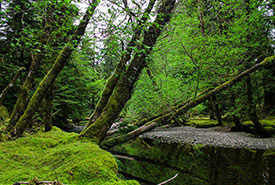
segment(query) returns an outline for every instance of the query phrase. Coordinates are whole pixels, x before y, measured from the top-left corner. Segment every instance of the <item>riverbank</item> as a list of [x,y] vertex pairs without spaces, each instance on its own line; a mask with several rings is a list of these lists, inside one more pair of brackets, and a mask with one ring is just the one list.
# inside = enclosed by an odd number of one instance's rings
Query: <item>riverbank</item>
[[207,128],[198,128],[186,126],[181,127],[165,128],[156,128],[140,136],[140,138],[145,139],[150,139],[157,140],[164,143],[200,144],[210,146],[220,147],[227,148],[236,148],[257,149],[275,149],[275,137],[269,138],[258,138],[249,133],[241,132],[232,132],[228,129],[219,126]]

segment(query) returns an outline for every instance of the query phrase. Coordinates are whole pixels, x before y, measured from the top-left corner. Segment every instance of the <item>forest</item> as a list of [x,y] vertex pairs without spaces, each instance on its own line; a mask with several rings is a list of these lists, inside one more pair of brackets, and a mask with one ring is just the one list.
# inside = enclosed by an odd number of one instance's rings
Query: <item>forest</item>
[[[7,164],[1,167],[5,160],[11,160],[4,154],[20,148],[27,154],[27,149],[43,153],[43,148],[58,153],[56,146],[60,143],[64,144],[59,152],[74,147],[73,143],[77,143],[83,148],[89,147],[96,148],[97,152],[106,152],[98,147],[105,149],[133,140],[140,135],[157,127],[169,128],[177,126],[216,127],[229,128],[231,132],[244,132],[258,138],[274,138],[275,132],[275,61],[274,57],[275,37],[275,6],[272,0],[118,0],[0,0],[0,7],[0,157],[4,157],[0,164],[0,168],[14,169]],[[56,174],[40,175],[29,172],[29,176],[21,176],[11,171],[7,176],[0,170],[0,184],[28,181],[35,177],[45,180],[56,180],[74,184],[87,184],[92,177],[87,177],[87,183],[81,175],[74,178],[62,176],[64,171],[59,173],[62,178],[57,178]],[[136,181],[123,181],[115,175],[116,169],[113,174],[100,177],[99,185],[107,180],[120,184],[136,184]],[[76,147],[80,159],[85,157],[90,160],[94,154],[88,150],[84,152]],[[109,165],[102,162],[102,168],[107,165],[110,169],[117,168],[116,160]],[[40,137],[29,146],[24,144],[26,139]],[[17,162],[21,164],[20,155],[16,153]],[[115,160],[105,153],[101,156],[109,156],[108,160]],[[82,174],[82,169],[73,174]],[[202,120],[196,124],[191,120]],[[38,173],[47,174],[46,169]],[[39,184],[35,178],[32,183]],[[48,154],[52,159],[55,154]],[[77,133],[71,132],[80,128]]]

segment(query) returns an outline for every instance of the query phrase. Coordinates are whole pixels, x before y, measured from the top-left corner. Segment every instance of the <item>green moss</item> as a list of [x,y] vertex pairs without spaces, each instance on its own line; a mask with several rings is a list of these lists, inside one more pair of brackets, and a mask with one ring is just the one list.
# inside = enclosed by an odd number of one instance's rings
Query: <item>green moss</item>
[[[275,128],[275,116],[268,116],[270,117],[266,117],[260,120],[260,122],[263,126],[269,130],[271,129],[271,126],[274,130]],[[253,121],[248,120],[250,121],[246,121],[242,123],[244,125],[251,126],[255,125],[251,122]]]
[[123,181],[117,177],[117,165],[115,160],[111,154],[99,148],[99,146],[87,140],[78,140],[78,134],[72,133],[66,133],[55,127],[54,127],[52,131],[44,133],[45,132],[39,132],[32,136],[23,137],[13,141],[4,142],[0,143],[0,184],[11,184],[20,181],[29,181],[35,177],[40,180],[58,180],[66,184],[77,184],[81,185],[85,184],[90,185],[97,184],[99,185],[104,184],[108,185],[115,184],[139,184],[135,181]]
[[6,127],[7,124],[10,119],[9,118],[9,113],[6,107],[1,105],[0,106],[0,142],[6,140],[7,140],[7,136]]
[[204,128],[216,126],[218,125],[218,121],[216,120],[214,120],[206,118],[201,118],[199,119],[194,119],[190,120],[187,122],[186,123],[187,125],[194,126],[200,128]]
[[0,125],[2,125],[9,117],[9,113],[6,107],[1,105],[0,106]]

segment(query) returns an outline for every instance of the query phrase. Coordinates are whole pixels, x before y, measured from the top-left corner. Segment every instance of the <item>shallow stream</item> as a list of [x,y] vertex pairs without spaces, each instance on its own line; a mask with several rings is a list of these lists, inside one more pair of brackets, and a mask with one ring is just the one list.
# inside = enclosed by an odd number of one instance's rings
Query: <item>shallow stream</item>
[[117,146],[111,150],[119,161],[120,172],[129,175],[130,177],[139,179],[144,182],[149,182],[146,184],[157,184],[165,181],[178,174],[176,178],[165,184],[170,185],[198,185],[202,184],[225,185],[235,185],[239,184],[244,185],[275,185],[275,150],[255,150],[235,148],[227,148],[199,145],[185,144],[169,143],[171,144],[164,143],[150,139],[137,140]]

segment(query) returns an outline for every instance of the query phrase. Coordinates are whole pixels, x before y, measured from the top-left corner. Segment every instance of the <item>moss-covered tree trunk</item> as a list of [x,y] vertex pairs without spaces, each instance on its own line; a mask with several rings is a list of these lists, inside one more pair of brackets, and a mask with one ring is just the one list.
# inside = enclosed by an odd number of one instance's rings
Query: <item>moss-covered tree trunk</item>
[[102,93],[99,101],[97,104],[95,109],[93,113],[90,117],[85,129],[95,122],[95,121],[100,115],[102,111],[106,105],[109,99],[112,94],[115,87],[116,86],[119,79],[121,72],[125,72],[127,63],[130,59],[134,49],[132,48],[136,47],[137,43],[136,41],[140,39],[140,36],[142,32],[142,27],[144,23],[148,20],[149,16],[150,13],[153,8],[156,1],[157,0],[150,0],[150,1],[143,15],[135,29],[131,39],[127,46],[125,54],[122,55],[118,64],[114,72],[109,78]]
[[176,114],[179,115],[186,113],[188,110],[196,106],[210,98],[229,87],[230,87],[234,84],[239,81],[244,77],[257,70],[262,67],[275,64],[275,56],[270,56],[272,57],[268,57],[263,61],[257,64],[237,75],[231,79],[225,82],[214,89],[206,92],[206,93],[201,95],[195,99],[190,101],[182,106],[177,108],[175,111],[172,111],[164,114],[152,120],[149,119],[150,121],[144,124],[144,125],[129,133],[124,135],[115,137],[104,141],[100,144],[104,147],[109,148],[113,146],[127,141],[135,137],[156,127],[167,122],[175,116]]
[[[7,128],[7,130],[11,130],[15,125],[16,123],[23,114],[25,109],[27,106],[29,98],[29,94],[35,83],[36,74],[42,62],[43,56],[45,56],[45,49],[44,45],[48,42],[51,36],[52,30],[53,32],[52,27],[56,24],[53,19],[51,14],[53,10],[45,17],[45,25],[43,29],[42,33],[39,38],[39,39],[41,43],[37,49],[41,51],[37,54],[31,54],[32,61],[26,78],[23,83],[23,84],[20,89],[19,95],[13,108]],[[59,41],[54,41],[57,42]]]
[[36,73],[40,65],[40,63],[41,57],[37,58],[32,55],[32,62],[27,76],[22,86],[21,87],[20,92],[15,105],[11,114],[10,120],[8,124],[7,129],[8,131],[12,129],[12,128],[23,114],[28,102],[29,95],[29,91],[30,93],[32,87],[34,86]]
[[99,2],[98,0],[93,0],[86,12],[80,23],[78,27],[74,33],[71,40],[62,50],[59,54],[55,61],[55,62],[52,67],[44,77],[42,81],[40,83],[29,102],[27,107],[23,114],[20,118],[16,124],[11,130],[10,132],[13,137],[20,137],[28,126],[32,117],[36,111],[39,105],[52,85],[58,75],[63,68],[66,62],[75,48],[76,48],[80,41],[81,36],[83,35],[90,19],[93,14],[96,7]]
[[139,49],[144,52],[136,53],[128,68],[126,72],[121,75],[106,105],[102,111],[99,117],[86,129],[81,132],[81,136],[90,137],[94,139],[98,144],[103,139],[108,130],[119,114],[126,103],[131,97],[133,91],[134,85],[146,63],[145,62],[146,57],[150,52],[160,34],[162,29],[166,23],[170,20],[171,14],[175,4],[175,0],[166,0],[159,7],[157,16],[155,21],[144,34],[144,39]]

